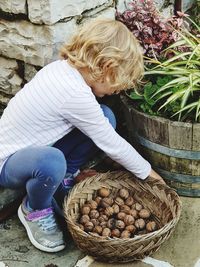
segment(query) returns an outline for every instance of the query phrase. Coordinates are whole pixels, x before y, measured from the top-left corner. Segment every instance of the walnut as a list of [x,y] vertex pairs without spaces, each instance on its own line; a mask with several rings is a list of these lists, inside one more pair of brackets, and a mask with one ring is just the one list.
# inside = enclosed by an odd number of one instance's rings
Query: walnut
[[155,221],[151,221],[147,223],[146,226],[146,230],[149,232],[155,231],[157,229],[157,225],[156,225]]
[[115,220],[116,219],[112,218],[110,219],[109,219],[107,223],[107,227],[110,229],[113,229],[115,226]]
[[111,230],[108,228],[104,228],[102,232],[102,236],[109,237],[111,236]]
[[121,237],[122,238],[130,238],[131,234],[128,230],[124,230],[123,232],[122,230]]
[[125,227],[125,230],[128,230],[130,233],[134,234],[136,230],[136,227],[133,225],[129,225]]
[[116,197],[115,202],[117,204],[120,206],[124,204],[124,200],[120,197]]
[[131,208],[136,210],[139,211],[144,208],[143,207],[141,204],[137,203],[136,203],[134,204],[133,204]]
[[119,213],[119,205],[115,204],[114,203],[112,207],[113,209],[113,213],[115,214]]
[[103,197],[108,197],[110,194],[110,190],[107,188],[101,187],[103,188],[100,188],[97,192],[98,196]]
[[129,196],[125,201],[125,204],[129,206],[132,206],[134,202],[134,201],[133,197]]
[[138,211],[134,209],[129,210],[129,213],[127,213],[135,218],[135,219],[138,218]]
[[88,206],[83,206],[81,210],[81,214],[86,215],[88,215],[90,211],[90,207]]
[[97,204],[98,205],[99,205],[102,198],[103,197],[97,196],[95,199],[95,201]]
[[120,206],[120,211],[127,213],[129,213],[130,209],[130,207],[124,204]]
[[80,223],[83,224],[84,224],[90,220],[89,216],[87,215],[82,215],[80,219]]
[[111,232],[111,236],[114,237],[115,237],[119,238],[121,234],[119,229],[113,229]]
[[113,215],[114,211],[112,207],[111,208],[110,206],[106,208],[104,212],[106,216],[107,215],[109,217]]
[[98,209],[100,216],[103,215],[104,215],[104,208],[99,207]]
[[113,202],[113,199],[111,198],[106,197],[104,198],[100,201],[100,206],[104,208],[111,206],[112,206]]
[[91,223],[92,222],[94,226],[99,225],[99,223],[98,219],[91,219]]
[[133,224],[135,220],[133,216],[129,215],[126,215],[124,219],[124,223],[127,225],[129,225]]
[[104,221],[107,221],[108,220],[108,216],[106,215],[101,215],[98,219],[98,220],[100,223]]
[[139,216],[144,219],[145,219],[149,218],[151,214],[150,213],[149,211],[145,209],[141,209],[139,212]]
[[116,228],[117,228],[121,230],[125,228],[125,223],[121,220],[116,220]]
[[107,226],[107,221],[102,221],[100,224],[100,225],[102,228],[106,228]]
[[98,225],[94,227],[93,232],[100,234],[102,233],[103,228],[99,225]]
[[89,200],[89,202],[88,200],[84,206],[88,206],[92,209],[97,209],[97,205],[98,206],[96,202],[97,201],[92,200]]
[[124,199],[127,199],[129,197],[129,193],[127,189],[123,188],[119,190],[119,196]]
[[99,212],[96,210],[91,210],[89,214],[90,218],[93,219],[97,219],[99,216]]
[[142,229],[145,227],[145,223],[144,219],[140,218],[141,219],[137,219],[135,222],[135,225],[137,229],[141,230]]
[[92,222],[88,221],[89,222],[86,222],[84,226],[84,230],[87,232],[91,232],[93,230],[94,226]]
[[124,212],[120,212],[117,214],[117,218],[120,220],[124,220],[124,219],[126,215]]

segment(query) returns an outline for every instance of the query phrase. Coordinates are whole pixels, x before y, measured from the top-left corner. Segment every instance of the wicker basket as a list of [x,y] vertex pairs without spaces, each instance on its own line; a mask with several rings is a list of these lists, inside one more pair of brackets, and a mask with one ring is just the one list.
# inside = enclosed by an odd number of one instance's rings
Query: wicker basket
[[[79,248],[87,254],[92,256],[100,261],[113,262],[127,262],[144,258],[159,249],[161,245],[170,235],[179,219],[181,210],[181,203],[179,197],[175,191],[167,186],[151,181],[146,182],[138,180],[130,173],[126,171],[116,171],[114,172],[102,173],[89,178],[76,185],[65,200],[64,207],[64,211],[69,230],[75,242]],[[87,200],[91,200],[96,194],[97,189],[101,188],[103,186],[109,188],[114,196],[120,188],[125,188],[134,193],[134,198],[153,214],[154,214],[154,218],[159,226],[159,230],[146,234],[134,236],[135,237],[126,239],[103,237],[97,237],[85,232],[78,227],[77,222],[80,215],[80,208]]]

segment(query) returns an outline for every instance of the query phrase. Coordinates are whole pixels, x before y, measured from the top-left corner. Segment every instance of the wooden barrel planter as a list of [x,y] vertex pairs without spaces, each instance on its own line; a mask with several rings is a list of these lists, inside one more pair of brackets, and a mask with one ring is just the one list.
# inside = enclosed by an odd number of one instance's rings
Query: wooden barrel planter
[[160,117],[147,115],[147,114],[140,112],[133,107],[133,102],[127,97],[123,95],[121,99],[128,131],[129,140],[132,145],[151,163],[153,168],[164,178],[168,185],[176,189],[178,194],[184,196],[200,197],[200,123],[188,123],[173,121]]

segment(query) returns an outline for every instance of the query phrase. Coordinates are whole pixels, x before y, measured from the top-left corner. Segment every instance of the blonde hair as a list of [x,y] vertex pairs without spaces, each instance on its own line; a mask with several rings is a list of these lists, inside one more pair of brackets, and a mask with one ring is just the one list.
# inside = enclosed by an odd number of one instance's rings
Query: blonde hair
[[69,43],[63,46],[60,52],[62,58],[68,59],[70,64],[78,69],[81,68],[88,68],[90,77],[93,81],[99,81],[104,77],[109,84],[118,91],[124,90],[135,86],[142,77],[144,70],[142,50],[137,40],[123,23],[110,19],[98,19],[87,24],[84,24],[82,28],[74,35]]

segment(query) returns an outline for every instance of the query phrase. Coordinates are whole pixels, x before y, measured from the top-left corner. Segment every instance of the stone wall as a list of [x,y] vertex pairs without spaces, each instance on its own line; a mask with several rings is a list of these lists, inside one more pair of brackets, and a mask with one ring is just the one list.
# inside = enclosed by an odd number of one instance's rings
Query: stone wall
[[[6,105],[11,97],[28,81],[32,78],[39,69],[48,63],[58,58],[58,51],[60,47],[73,33],[79,24],[96,17],[105,17],[114,18],[117,8],[121,13],[125,10],[129,0],[124,0],[37,0],[0,0],[0,113]],[[156,0],[155,3],[162,12],[167,15],[172,14],[173,10],[173,0]],[[184,0],[185,10],[192,1]]]

